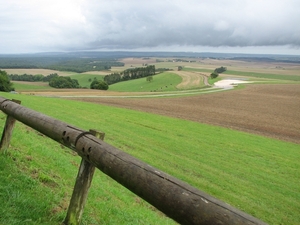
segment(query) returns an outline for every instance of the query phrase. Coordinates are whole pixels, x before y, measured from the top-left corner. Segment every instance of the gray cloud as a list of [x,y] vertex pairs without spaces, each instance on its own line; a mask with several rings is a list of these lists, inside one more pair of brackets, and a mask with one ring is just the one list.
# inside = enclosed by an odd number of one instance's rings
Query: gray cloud
[[25,0],[21,1],[15,0],[8,1],[0,0],[1,7],[0,12],[0,53],[35,51],[56,51],[61,50],[108,49],[116,50],[121,49],[157,49],[177,46],[177,48],[194,48],[200,51],[203,46],[220,48],[221,47],[277,46],[289,46],[295,50],[299,50],[300,44],[300,2],[296,0],[225,0],[207,0],[202,1],[192,0],[159,0],[146,1],[132,0],[79,0],[51,1]]

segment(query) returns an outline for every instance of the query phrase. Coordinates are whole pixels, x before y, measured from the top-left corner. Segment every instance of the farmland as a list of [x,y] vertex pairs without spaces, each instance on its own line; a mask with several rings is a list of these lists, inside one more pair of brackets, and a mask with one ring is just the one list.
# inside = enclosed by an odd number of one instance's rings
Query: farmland
[[[184,71],[194,83],[188,82],[183,86],[183,78],[175,82],[173,86],[181,85],[179,89],[157,92],[141,91],[141,83],[132,83],[123,88],[122,92],[116,91],[74,90],[36,90],[22,91],[20,95],[4,94],[8,98],[19,98],[24,105],[64,121],[86,129],[97,127],[106,132],[105,141],[183,180],[204,191],[271,224],[299,224],[300,218],[297,212],[300,200],[299,191],[299,161],[300,120],[299,109],[300,85],[298,80],[280,79],[271,75],[290,76],[299,76],[300,68],[295,64],[282,63],[278,65],[266,63],[206,59],[200,61],[183,64],[190,71]],[[66,150],[61,151],[31,130],[19,125],[12,146],[11,157],[17,162],[16,171],[23,170],[23,174],[31,185],[35,182],[40,182],[52,190],[69,190],[73,179],[64,172],[74,170],[77,161]],[[90,197],[90,201],[85,213],[84,220],[85,224],[107,224],[118,223],[129,224],[135,223],[143,224],[143,217],[147,218],[145,224],[173,224],[149,206],[127,192],[107,178],[97,176]],[[221,78],[235,77],[242,78],[246,77],[255,83],[240,85],[234,89],[210,93],[203,86],[202,76],[220,65],[228,67],[228,71],[240,71],[240,74],[223,74]],[[44,197],[54,202],[50,208],[45,205],[54,224],[62,219],[68,196],[65,191],[61,191],[58,195]],[[169,67],[175,69],[184,62],[158,62],[153,59],[137,59],[132,58],[123,60],[125,67],[139,66],[145,63],[155,63],[157,67]],[[34,160],[49,160],[50,174],[33,164]],[[172,92],[180,92],[185,89],[193,88],[188,96],[182,94],[171,98],[163,95]],[[33,221],[45,221],[50,218],[45,214],[43,218],[37,218]],[[249,72],[266,75],[257,77],[249,77]],[[106,195],[95,193],[104,186]],[[51,163],[60,161],[59,166],[51,167]],[[23,220],[34,217],[29,213]],[[193,95],[195,88],[199,88],[199,93]],[[176,79],[182,74],[176,71]],[[64,184],[60,184],[60,178],[64,178]],[[27,144],[34,147],[24,149]],[[19,196],[14,194],[10,201]],[[121,68],[111,68],[116,71]],[[57,155],[51,155],[52,150]],[[71,167],[66,165],[71,161]],[[42,198],[41,201],[49,201]]]
[[[229,128],[294,142],[299,143],[300,137],[300,125],[294,121],[300,121],[300,116],[297,110],[300,106],[299,98],[300,94],[299,82],[300,76],[300,68],[299,64],[288,63],[250,62],[231,60],[202,59],[197,62],[173,62],[169,59],[164,59],[159,62],[152,58],[125,58],[120,61],[128,68],[153,63],[158,68],[170,68],[175,69],[154,78],[154,82],[150,83],[143,79],[134,80],[129,82],[121,82],[110,87],[110,91],[78,90],[49,90],[37,90],[31,93],[38,95],[62,97],[67,96],[77,100],[121,107],[195,121]],[[213,93],[208,95],[201,95],[201,93],[210,93],[210,89],[200,89],[209,85],[206,80],[209,76],[208,71],[221,65],[228,65],[228,71],[221,75],[221,79],[232,78],[236,77],[255,82],[247,85],[242,85],[235,91]],[[182,96],[179,98],[151,98],[151,96]],[[184,65],[184,71],[177,71],[178,65]],[[185,92],[176,92],[176,91],[188,90]],[[81,74],[81,81],[85,75]],[[160,85],[158,89],[156,82]],[[136,98],[128,98],[131,96]]]
[[248,85],[246,88],[234,91],[213,93],[204,95],[198,95],[190,97],[173,98],[169,99],[164,98],[160,99],[154,98],[78,98],[83,101],[96,103],[142,111],[179,118],[204,123],[220,126],[243,131],[294,142],[300,144],[300,124],[294,121],[300,121],[300,115],[298,111],[300,108],[300,85]]

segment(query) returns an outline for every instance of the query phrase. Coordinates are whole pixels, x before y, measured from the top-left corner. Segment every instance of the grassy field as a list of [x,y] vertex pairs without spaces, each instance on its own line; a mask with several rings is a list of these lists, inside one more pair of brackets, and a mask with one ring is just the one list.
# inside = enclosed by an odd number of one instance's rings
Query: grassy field
[[99,80],[103,80],[104,75],[91,74],[87,73],[84,73],[80,74],[74,74],[70,76],[73,79],[79,80],[78,81],[81,87],[90,88],[90,86],[91,82],[95,79]]
[[[86,130],[93,128],[106,132],[105,141],[142,160],[250,214],[270,224],[287,224],[295,225],[300,223],[299,209],[300,195],[300,158],[299,145],[218,127],[130,110],[74,101],[52,98],[1,93],[2,97],[20,99],[23,105]],[[0,213],[0,224],[58,224],[63,220],[77,171],[79,160],[71,151],[17,122],[9,151],[0,154],[0,199],[3,204]],[[83,224],[173,224],[173,222],[108,177],[98,171],[95,175],[83,218]],[[1,112],[0,117],[0,124],[2,129],[6,117]]]
[[258,78],[275,79],[281,80],[294,81],[300,81],[300,76],[298,75],[285,75],[275,74],[265,73],[247,72],[239,71],[227,70],[227,71],[223,73],[226,74],[241,76],[252,77]]
[[133,92],[137,92],[164,91],[176,91],[176,85],[178,85],[182,80],[182,78],[178,75],[171,72],[164,72],[164,73],[153,76],[153,80],[150,82],[145,79],[147,78],[142,78],[125,82],[120,82],[109,86],[109,90],[112,91],[120,91]]
[[[111,73],[108,71],[104,72],[104,71],[85,73],[64,72],[52,70],[44,69],[5,69],[5,71],[9,74],[20,74],[18,75],[28,74],[35,75],[40,74],[46,76],[53,73],[57,73],[60,76],[68,76],[72,78],[73,79],[77,79],[81,87],[89,88],[90,87],[90,83],[95,79],[102,80],[105,75]],[[23,91],[25,90],[32,91],[40,89],[44,90],[51,87],[44,85],[47,83],[42,83],[33,82],[29,83],[23,82],[13,82],[14,84],[15,89],[19,91]]]
[[12,82],[13,84],[13,86],[17,92],[28,91],[48,91],[55,90],[55,89],[49,86],[48,83],[40,82]]
[[[120,82],[109,86],[109,91],[119,91],[134,92],[167,91],[175,91],[177,90],[176,86],[183,80],[179,75],[169,72],[165,72],[160,74],[153,76],[153,80],[150,82],[145,79],[147,78],[142,78],[129,81],[125,82]],[[28,92],[41,91],[45,91],[58,90],[60,89],[55,89],[47,85],[47,83],[39,82],[13,82],[15,90],[19,92],[23,92],[30,91]],[[103,80],[103,75],[87,74],[75,74],[69,77],[73,79],[77,79],[81,87],[89,88],[91,81],[90,83],[89,79],[93,80],[95,78],[99,80]]]
[[[278,74],[274,74],[270,73],[267,71],[264,73],[250,72],[240,71],[228,70],[223,73],[224,74],[229,75],[240,76],[244,76],[252,78],[256,78],[273,79],[283,80],[290,81],[300,81],[300,76],[298,75],[294,75]],[[184,67],[183,69],[184,71],[199,72],[213,72],[213,70],[211,70],[203,68],[196,68]]]
[[213,70],[202,68],[197,68],[187,67],[183,67],[184,72],[185,71],[196,72],[207,72],[212,73],[213,71]]

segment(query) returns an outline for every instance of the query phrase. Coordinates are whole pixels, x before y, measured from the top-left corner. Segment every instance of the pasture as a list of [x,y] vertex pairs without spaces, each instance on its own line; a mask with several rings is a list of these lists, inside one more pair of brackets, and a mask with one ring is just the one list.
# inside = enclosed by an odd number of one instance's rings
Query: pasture
[[[271,224],[298,224],[300,220],[297,210],[299,206],[299,161],[299,144],[269,138],[225,128],[190,121],[183,118],[179,119],[173,118],[167,115],[163,116],[115,107],[61,99],[22,95],[17,95],[23,105],[84,129],[95,128],[106,132],[105,140],[109,143],[158,168],[165,171],[218,198]],[[3,199],[11,195],[10,200],[2,214],[2,222],[9,218],[19,222],[28,219],[37,224],[52,220],[48,224],[55,224],[63,219],[65,209],[71,193],[72,185],[78,164],[78,158],[71,154],[70,150],[64,148],[18,123],[13,136],[11,148],[6,154],[0,156],[5,166],[12,169],[8,170],[2,169],[2,177]],[[149,224],[172,224],[170,220],[164,217],[148,205],[99,172],[93,182],[84,216],[84,223],[109,224],[115,223],[124,224],[140,223]],[[45,192],[48,194],[39,194],[35,201],[31,202],[32,194],[31,189],[35,193]],[[21,181],[13,184],[6,179],[16,179],[21,177]],[[16,98],[16,95],[4,94],[8,98]],[[27,211],[28,205],[36,211]],[[42,201],[49,202],[40,208]],[[11,217],[12,210],[19,212]],[[1,118],[3,128],[4,114]],[[8,207],[13,204],[13,208]],[[19,205],[20,200],[23,204]]]
[[[207,73],[219,66],[227,66],[228,70],[241,72],[233,76],[249,73],[266,74],[259,77],[248,77],[249,79],[271,83],[275,80],[277,84],[254,84],[240,85],[238,89],[188,97],[172,98],[142,98],[150,91],[141,92],[141,82],[148,84],[145,79],[119,83],[109,91],[81,90],[36,90],[24,91],[18,95],[1,93],[2,96],[21,100],[23,105],[86,130],[93,128],[106,132],[105,141],[154,166],[270,224],[299,224],[300,180],[299,174],[300,162],[299,142],[300,138],[300,125],[299,109],[300,85],[299,81],[262,77],[268,74],[299,76],[299,70],[296,65],[283,64],[277,65],[262,63],[202,59],[197,62],[185,62],[184,66],[193,74]],[[0,175],[1,201],[6,203],[1,210],[0,224],[9,221],[10,224],[57,224],[63,220],[77,170],[79,159],[67,149],[65,149],[21,124],[16,125],[10,151],[0,155],[2,169]],[[83,219],[83,224],[173,224],[175,223],[103,174],[96,173],[89,196]],[[175,69],[183,62],[157,62],[153,59],[127,59],[128,63],[125,67],[137,66],[155,61],[157,68],[171,66]],[[184,80],[177,71],[171,76],[162,73],[161,80],[179,85]],[[5,116],[1,114],[0,124],[2,129]],[[199,88],[202,89],[203,83],[199,80]],[[69,99],[62,99],[64,95],[69,95]],[[56,96],[52,98],[36,95]],[[191,89],[190,85],[181,88]]]
[[154,92],[171,91],[175,91],[177,90],[176,86],[180,84],[182,80],[181,77],[171,72],[167,72],[153,76],[153,80],[149,82],[145,79],[147,78],[133,80],[129,82],[121,82],[111,85],[109,89],[111,91],[133,92]]

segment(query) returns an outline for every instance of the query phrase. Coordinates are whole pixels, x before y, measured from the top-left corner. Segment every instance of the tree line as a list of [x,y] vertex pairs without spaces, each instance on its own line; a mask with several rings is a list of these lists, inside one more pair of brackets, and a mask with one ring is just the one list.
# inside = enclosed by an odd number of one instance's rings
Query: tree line
[[121,67],[125,64],[114,59],[109,59],[103,60],[105,59],[89,58],[70,58],[64,57],[60,58],[52,57],[1,57],[0,64],[0,68],[19,68],[36,69],[34,68],[48,69],[62,71],[68,71],[80,73],[90,71],[98,71],[111,69],[112,66]]
[[128,69],[120,73],[114,73],[107,75],[104,77],[104,81],[109,85],[119,82],[124,81],[141,78],[149,76],[155,75],[155,66],[153,65],[148,65],[150,66],[142,67],[138,67],[130,69]]
[[8,75],[9,80],[18,81],[37,82],[49,82],[49,86],[56,88],[80,88],[80,86],[78,80],[74,79],[72,79],[69,77],[64,76],[60,76],[56,73],[51,74],[46,76],[40,75],[32,75],[26,74],[20,75],[14,74]]
[[27,74],[20,75],[16,74],[12,74],[8,75],[10,80],[17,81],[37,82],[49,82],[52,78],[57,77],[58,77],[58,74],[56,73],[52,73],[54,74],[49,74],[51,75],[44,76],[40,74],[35,75]]
[[49,82],[49,86],[56,88],[80,88],[80,87],[79,83],[77,79],[71,79],[70,77],[59,76],[52,78]]
[[47,66],[46,69],[56,70],[61,71],[69,71],[73,72],[80,73],[91,71],[96,71],[107,70],[111,69],[112,66],[116,66],[119,67],[124,66],[124,63],[119,62],[115,61],[91,61],[91,59],[72,59],[72,60],[60,62],[56,64]]

